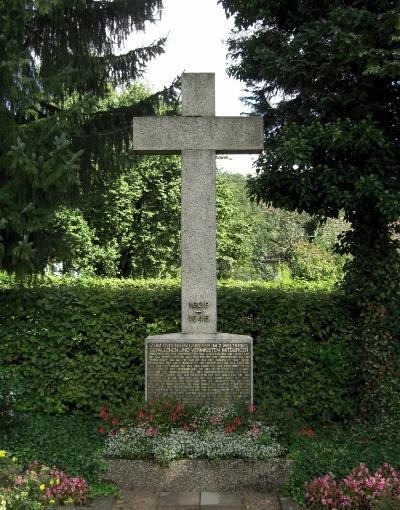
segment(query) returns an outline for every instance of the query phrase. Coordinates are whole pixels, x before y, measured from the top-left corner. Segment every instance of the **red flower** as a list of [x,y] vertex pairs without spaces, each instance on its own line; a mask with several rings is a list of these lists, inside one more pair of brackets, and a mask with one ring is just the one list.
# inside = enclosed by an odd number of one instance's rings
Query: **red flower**
[[108,421],[109,417],[109,413],[107,408],[103,407],[100,411],[100,415],[103,419],[104,421]]
[[145,412],[141,409],[136,412],[136,416],[140,419],[144,419],[146,415],[145,416]]
[[183,429],[187,431],[191,430],[190,429],[190,427],[188,423],[186,422],[184,422],[182,426]]
[[104,427],[102,426],[100,426],[98,430],[99,433],[104,434],[106,432]]
[[252,405],[250,405],[248,409],[251,414],[255,414],[257,410],[256,406]]
[[178,402],[175,407],[175,411],[178,413],[182,413],[184,409],[184,405],[180,402]]
[[298,432],[299,434],[300,435],[304,437],[311,438],[315,436],[315,431],[313,428],[304,426],[300,428]]
[[239,416],[236,416],[233,421],[233,424],[237,426],[240,426],[241,424],[241,420]]
[[235,432],[237,427],[233,423],[229,425],[228,425],[224,428],[224,432],[228,434],[228,433],[232,433]]
[[116,425],[120,423],[120,421],[118,417],[114,417],[112,421],[112,425]]
[[148,419],[151,423],[152,422],[154,421],[154,417],[151,413],[148,417]]

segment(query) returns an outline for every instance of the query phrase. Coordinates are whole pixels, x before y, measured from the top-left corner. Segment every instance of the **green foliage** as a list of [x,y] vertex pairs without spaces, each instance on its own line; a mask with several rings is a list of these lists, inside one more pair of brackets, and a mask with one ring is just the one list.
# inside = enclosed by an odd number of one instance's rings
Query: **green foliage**
[[99,420],[84,416],[54,416],[36,413],[30,414],[18,415],[12,427],[5,433],[1,435],[2,447],[16,457],[23,468],[27,468],[34,460],[50,466],[54,465],[72,475],[80,475],[90,480],[96,480],[101,466],[97,453],[103,445],[103,441],[98,432]]
[[340,251],[353,257],[347,264],[343,287],[358,308],[360,344],[363,355],[363,417],[382,423],[382,415],[386,416],[386,421],[399,421],[400,395],[400,358],[398,344],[400,332],[400,260],[399,243],[395,236],[400,215],[400,150],[398,132],[400,101],[399,17],[400,6],[397,0],[346,1],[311,0],[307,2],[288,0],[256,0],[250,3],[239,0],[220,0],[228,13],[234,15],[238,31],[229,43],[235,62],[230,71],[235,77],[247,82],[251,91],[255,111],[265,116],[266,149],[259,161],[259,173],[251,182],[251,192],[253,196],[277,207],[305,212],[323,218],[338,217],[341,210],[351,227],[342,237]]
[[[23,409],[61,413],[80,410],[95,412],[104,405],[119,408],[142,398],[144,387],[144,339],[151,334],[180,331],[180,289],[177,281],[73,279],[41,279],[33,287],[19,288],[11,283],[0,291],[0,355],[5,364],[12,367],[24,383],[24,391],[18,406]],[[252,335],[254,339],[254,388],[256,401],[271,420],[282,419],[331,421],[349,419],[356,413],[358,371],[360,367],[356,346],[353,341],[352,320],[347,305],[340,296],[317,284],[295,283],[285,286],[274,283],[229,283],[219,285],[219,330]]]
[[14,378],[9,370],[0,367],[0,431],[4,431],[12,422],[14,412],[14,408],[16,397],[17,391],[17,384]]
[[291,263],[292,276],[296,279],[303,279],[309,281],[327,281],[325,280],[337,281],[340,277],[342,273],[343,261],[338,257],[324,250],[317,245],[309,243],[297,243],[293,248]]
[[377,436],[373,430],[367,430],[359,427],[354,429],[334,430],[322,430],[312,439],[297,437],[290,448],[289,455],[294,461],[294,471],[284,490],[300,504],[304,504],[304,484],[313,479],[324,475],[330,472],[338,479],[345,477],[352,469],[362,463],[366,463],[370,470],[374,470],[384,463],[389,463],[398,470],[400,466],[400,443],[397,431],[388,436]]
[[[125,53],[117,52],[134,30],[144,30],[145,22],[154,21],[154,16],[162,5],[160,0],[101,0],[94,2],[75,0],[68,2],[62,0],[21,2],[0,0],[0,260],[0,266],[23,276],[43,270],[57,246],[57,238],[50,228],[57,210],[67,205],[74,207],[93,181],[125,169],[132,143],[131,122],[133,115],[162,113],[166,104],[177,106],[175,85],[157,94],[125,93],[128,104],[111,97],[109,101],[103,101],[111,87],[127,85],[142,76],[147,62],[163,52],[164,39]],[[104,252],[110,254],[107,246]]]

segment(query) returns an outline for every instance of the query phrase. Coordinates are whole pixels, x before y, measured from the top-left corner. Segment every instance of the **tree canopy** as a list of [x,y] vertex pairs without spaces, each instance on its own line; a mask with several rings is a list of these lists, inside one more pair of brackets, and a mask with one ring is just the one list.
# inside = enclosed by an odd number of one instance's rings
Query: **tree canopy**
[[252,195],[278,207],[307,212],[322,217],[337,217],[341,209],[352,227],[342,237],[341,250],[352,255],[352,261],[348,263],[345,284],[346,291],[355,298],[360,321],[360,340],[363,347],[365,395],[359,411],[364,415],[377,411],[376,416],[395,416],[400,392],[390,391],[393,387],[400,388],[399,350],[400,327],[399,306],[400,266],[398,244],[395,235],[400,215],[400,161],[399,127],[400,104],[399,2],[392,0],[252,0],[220,0],[228,15],[234,15],[236,30],[229,43],[231,55],[236,59],[230,70],[231,75],[247,82],[254,110],[265,115],[266,154],[259,161],[258,174],[250,183]]
[[124,53],[123,45],[132,31],[143,30],[146,21],[154,21],[161,6],[161,0],[10,0],[0,0],[0,263],[7,269],[22,272],[40,270],[50,249],[47,238],[42,231],[51,222],[58,207],[79,200],[81,192],[89,187],[94,180],[123,168],[130,142],[130,123],[133,115],[154,114],[162,103],[176,104],[175,84],[162,92],[130,105],[114,105],[99,101],[110,91],[110,86],[130,84],[142,75],[147,62],[163,52],[164,39],[156,41],[148,47],[140,47]]

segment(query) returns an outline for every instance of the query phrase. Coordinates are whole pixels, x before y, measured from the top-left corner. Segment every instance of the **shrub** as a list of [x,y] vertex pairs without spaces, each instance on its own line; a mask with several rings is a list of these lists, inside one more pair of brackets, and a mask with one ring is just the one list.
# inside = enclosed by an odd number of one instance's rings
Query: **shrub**
[[[144,391],[144,341],[147,335],[180,331],[180,289],[177,281],[141,281],[127,280],[48,278],[24,288],[8,283],[0,291],[0,357],[6,365],[13,366],[23,383],[24,391],[18,403],[19,409],[59,413],[85,411],[95,413],[103,404],[116,408],[129,405],[134,400],[142,400]],[[281,418],[286,421],[290,418],[300,421],[350,419],[356,411],[358,366],[358,349],[353,337],[351,309],[341,295],[324,286],[299,282],[284,285],[270,282],[224,282],[219,285],[218,304],[218,330],[251,335],[254,340],[254,386],[255,400],[271,419]]]
[[306,242],[294,245],[290,264],[293,278],[309,281],[315,281],[328,280],[336,281],[342,277],[343,273],[343,257],[331,254],[323,248],[315,244]]
[[0,431],[4,431],[10,424],[14,415],[14,409],[16,397],[17,389],[17,385],[15,379],[12,375],[10,371],[4,368],[0,367]]

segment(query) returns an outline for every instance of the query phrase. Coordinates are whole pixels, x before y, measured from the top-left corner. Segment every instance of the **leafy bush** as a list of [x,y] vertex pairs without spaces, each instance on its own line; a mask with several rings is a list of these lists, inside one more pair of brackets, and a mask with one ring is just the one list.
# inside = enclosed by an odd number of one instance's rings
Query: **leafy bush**
[[309,281],[315,281],[328,280],[336,281],[342,277],[343,273],[343,266],[344,262],[343,257],[329,253],[328,251],[315,244],[305,242],[294,245],[290,264],[293,278]]
[[[23,383],[24,390],[18,403],[19,409],[59,413],[82,411],[95,412],[104,405],[116,408],[129,405],[134,400],[142,400],[144,391],[144,339],[151,334],[180,331],[180,289],[177,281],[46,278],[24,289],[9,282],[0,289],[0,358],[15,370]],[[301,282],[287,284],[256,282],[226,282],[220,284],[218,298],[218,330],[252,335],[254,342],[254,389],[256,402],[271,420],[292,418],[300,421],[350,419],[356,411],[358,369],[359,365],[357,344],[353,340],[351,309],[341,296],[326,286]]]
[[17,385],[15,379],[12,375],[10,371],[4,368],[0,367],[0,431],[1,431],[8,427],[10,424],[14,415],[14,407],[16,398],[17,389]]

